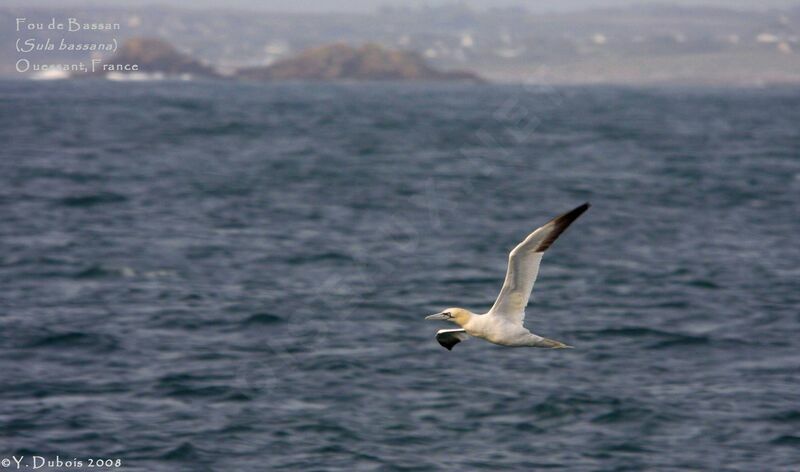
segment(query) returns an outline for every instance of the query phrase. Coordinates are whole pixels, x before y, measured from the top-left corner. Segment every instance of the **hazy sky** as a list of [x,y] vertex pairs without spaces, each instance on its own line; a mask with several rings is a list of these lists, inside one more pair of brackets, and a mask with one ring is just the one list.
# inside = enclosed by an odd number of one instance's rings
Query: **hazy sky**
[[[87,0],[4,0],[3,4],[21,7],[82,5],[115,6],[140,6],[146,4],[169,5],[181,7],[228,7],[266,10],[289,11],[348,11],[367,12],[372,11],[383,5],[408,5],[417,6],[451,4],[453,0],[263,0],[119,0],[109,1]],[[585,9],[583,8],[618,6],[633,4],[654,3],[677,5],[703,5],[727,7],[741,9],[756,9],[790,7],[800,5],[800,0],[662,0],[658,1],[632,0],[553,0],[545,1],[527,0],[469,0],[464,3],[479,9],[495,6],[523,6],[533,12]]]

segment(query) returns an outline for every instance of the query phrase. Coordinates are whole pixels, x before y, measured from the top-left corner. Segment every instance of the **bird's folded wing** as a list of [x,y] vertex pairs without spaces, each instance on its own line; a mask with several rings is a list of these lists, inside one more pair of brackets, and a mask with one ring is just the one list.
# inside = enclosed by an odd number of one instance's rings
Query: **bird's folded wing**
[[451,348],[460,342],[468,339],[470,337],[466,333],[464,329],[442,329],[437,332],[436,338],[440,345],[441,345],[449,350],[453,350]]
[[590,204],[586,203],[570,211],[553,219],[533,232],[511,251],[505,281],[500,293],[489,313],[505,317],[510,321],[521,324],[524,320],[525,312],[534,283],[536,279],[543,254],[567,227],[589,208]]

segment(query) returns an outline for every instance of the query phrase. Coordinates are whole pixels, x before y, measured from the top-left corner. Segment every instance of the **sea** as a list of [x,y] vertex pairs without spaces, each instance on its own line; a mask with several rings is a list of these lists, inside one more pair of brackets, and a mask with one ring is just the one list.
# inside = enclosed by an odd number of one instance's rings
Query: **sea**
[[[568,87],[515,84],[304,83],[260,84],[214,81],[114,82],[110,81],[0,81],[0,459],[21,459],[22,469],[160,471],[799,471],[800,463],[800,91],[797,87]],[[533,332],[575,346],[570,350],[505,348],[472,338],[447,351],[435,342],[435,331],[452,325],[423,318],[453,305],[481,313],[491,306],[502,284],[509,250],[540,224],[587,201],[593,205],[545,254],[525,322]]]

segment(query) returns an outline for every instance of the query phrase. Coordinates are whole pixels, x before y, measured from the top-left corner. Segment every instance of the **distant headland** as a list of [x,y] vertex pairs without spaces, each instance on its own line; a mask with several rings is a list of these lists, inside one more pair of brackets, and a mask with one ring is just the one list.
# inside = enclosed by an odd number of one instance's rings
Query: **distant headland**
[[294,56],[264,67],[239,69],[236,73],[236,77],[249,80],[277,81],[284,80],[338,81],[340,80],[361,81],[410,80],[437,81],[455,81],[482,82],[481,78],[475,74],[467,71],[441,71],[433,68],[421,57],[413,52],[389,49],[373,43],[369,43],[356,47],[341,43],[337,43],[308,49]]
[[187,77],[213,78],[222,77],[214,68],[199,61],[186,54],[179,51],[169,43],[161,39],[149,38],[133,38],[126,41],[120,48],[118,52],[109,59],[102,62],[102,67],[96,68],[92,75],[106,76],[112,73],[120,73],[124,74],[133,72],[141,74],[160,75],[167,77]]
[[164,77],[218,78],[223,77],[254,81],[289,81],[293,80],[324,81],[437,81],[484,82],[479,76],[467,71],[442,71],[432,67],[420,56],[413,52],[389,49],[371,42],[357,47],[341,43],[330,44],[301,51],[296,55],[265,66],[239,69],[230,74],[223,75],[212,66],[203,63],[180,51],[164,40],[151,38],[134,38],[125,42],[116,54],[103,62],[91,76],[105,76],[110,78],[131,72],[125,66],[136,65],[135,73]]

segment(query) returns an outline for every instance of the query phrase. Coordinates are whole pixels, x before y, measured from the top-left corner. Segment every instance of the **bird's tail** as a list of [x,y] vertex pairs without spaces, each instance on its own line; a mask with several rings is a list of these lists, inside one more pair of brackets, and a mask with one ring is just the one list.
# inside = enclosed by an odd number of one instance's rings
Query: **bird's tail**
[[570,346],[558,341],[546,338],[542,338],[542,340],[538,342],[536,347],[554,349],[570,349],[574,346]]

